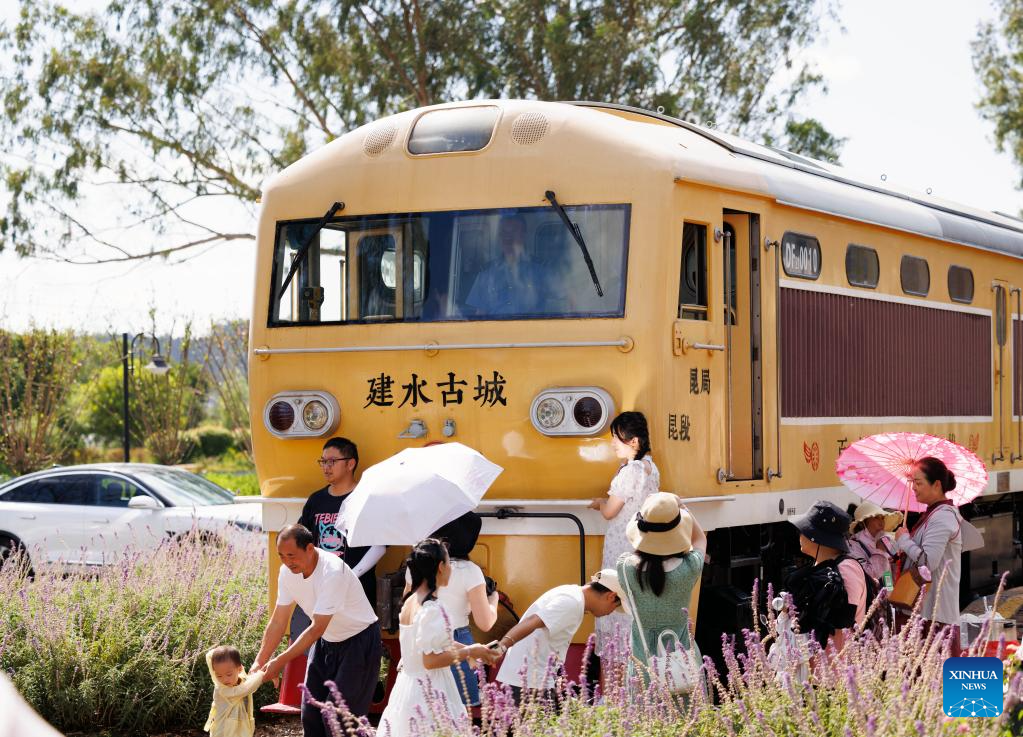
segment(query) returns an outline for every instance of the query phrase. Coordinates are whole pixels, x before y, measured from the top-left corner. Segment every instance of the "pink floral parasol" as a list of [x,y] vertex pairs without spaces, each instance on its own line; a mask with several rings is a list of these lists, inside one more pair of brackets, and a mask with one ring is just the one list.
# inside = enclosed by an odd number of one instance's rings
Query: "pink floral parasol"
[[869,500],[885,508],[920,512],[927,508],[916,500],[910,479],[915,461],[930,456],[942,460],[957,479],[956,488],[946,496],[958,507],[978,497],[987,486],[988,474],[983,461],[971,451],[954,442],[928,434],[901,432],[876,434],[856,441],[842,452],[836,462],[836,473],[845,486],[865,500]]

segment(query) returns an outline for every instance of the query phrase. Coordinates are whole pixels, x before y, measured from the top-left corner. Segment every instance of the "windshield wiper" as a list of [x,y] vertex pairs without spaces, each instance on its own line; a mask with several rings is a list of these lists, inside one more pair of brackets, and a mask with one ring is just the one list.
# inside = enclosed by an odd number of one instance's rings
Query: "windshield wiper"
[[575,226],[570,221],[563,207],[559,204],[553,191],[549,190],[545,192],[545,198],[550,202],[553,209],[557,212],[565,226],[569,231],[578,245],[589,271],[594,286],[599,297],[603,297],[604,294],[599,282],[591,256],[581,234]]
[[334,202],[328,211],[324,214],[296,253],[296,255],[292,262],[290,269],[278,292],[278,301],[292,280],[317,234],[336,213],[345,207],[344,202]]

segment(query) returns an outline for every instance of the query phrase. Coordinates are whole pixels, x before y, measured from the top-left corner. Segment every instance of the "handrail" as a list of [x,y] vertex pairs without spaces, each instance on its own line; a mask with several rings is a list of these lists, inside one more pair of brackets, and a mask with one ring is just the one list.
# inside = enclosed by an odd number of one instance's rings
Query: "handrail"
[[[1014,381],[1015,389],[1012,399],[1013,409],[1015,411],[1016,398],[1021,400],[1021,407],[1017,415],[1017,454],[1010,453],[1010,462],[1014,463],[1018,460],[1023,460],[1023,372],[1020,372],[1021,378],[1019,382]],[[1016,319],[1010,321],[1009,339],[1012,346],[1011,350],[1013,379],[1015,380],[1020,358],[1017,349],[1015,325],[1017,320],[1023,319],[1023,311],[1021,311],[1021,292],[1023,292],[1020,287],[1010,286],[1010,296],[1015,293],[1017,302]]]
[[502,520],[512,518],[556,518],[572,520],[578,528],[579,542],[580,585],[585,585],[587,581],[585,559],[585,532],[582,522],[576,515],[565,512],[522,512],[506,507],[499,507],[496,512],[478,512],[480,517],[497,519]]
[[734,478],[733,465],[733,345],[732,332],[733,316],[731,296],[732,292],[731,265],[732,233],[726,229],[715,230],[715,235],[720,237],[724,244],[724,274],[725,278],[724,291],[724,314],[726,338],[726,365],[727,369],[726,398],[726,469],[718,469],[718,483],[723,483]]
[[[1004,352],[1005,332],[1004,323],[1007,310],[1007,300],[1005,296],[1005,286],[997,282],[992,282],[991,289],[995,294],[995,335],[998,346],[998,386],[999,390],[998,399],[998,416],[999,444],[997,454],[992,453],[992,464],[1004,460],[1004,385],[1005,381],[1004,368]],[[999,316],[999,305],[1004,303],[1005,307]]]
[[781,415],[782,415],[781,382],[782,363],[781,338],[782,313],[781,308],[781,280],[780,247],[779,241],[772,241],[769,237],[765,237],[764,242],[765,251],[769,251],[773,245],[775,252],[775,372],[776,386],[775,397],[776,409],[775,413],[776,427],[776,433],[775,437],[776,449],[777,471],[768,467],[766,476],[766,480],[770,482],[772,478],[782,478]]
[[583,347],[614,347],[628,349],[633,345],[633,339],[624,337],[616,340],[594,341],[524,342],[445,344],[432,343],[408,345],[382,345],[342,346],[299,348],[276,348],[262,347],[253,349],[253,354],[259,356],[302,354],[407,351],[428,351],[485,349]]

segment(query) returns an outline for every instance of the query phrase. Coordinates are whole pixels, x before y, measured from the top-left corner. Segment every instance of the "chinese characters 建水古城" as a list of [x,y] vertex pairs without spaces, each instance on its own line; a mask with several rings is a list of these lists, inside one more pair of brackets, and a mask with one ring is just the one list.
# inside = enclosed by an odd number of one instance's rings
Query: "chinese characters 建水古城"
[[[413,407],[434,402],[433,396],[438,396],[443,406],[460,405],[464,402],[463,386],[465,392],[469,391],[469,382],[458,378],[454,372],[447,372],[446,379],[432,384],[413,371],[408,383],[400,384],[403,395],[398,407],[402,407],[407,404]],[[507,407],[507,398],[505,392],[507,381],[498,371],[493,370],[491,378],[486,378],[481,374],[477,374],[472,399],[482,407],[493,407],[498,404]],[[395,381],[388,373],[382,372],[377,376],[367,379],[369,389],[364,407],[376,406],[381,407],[394,406],[396,396]]]

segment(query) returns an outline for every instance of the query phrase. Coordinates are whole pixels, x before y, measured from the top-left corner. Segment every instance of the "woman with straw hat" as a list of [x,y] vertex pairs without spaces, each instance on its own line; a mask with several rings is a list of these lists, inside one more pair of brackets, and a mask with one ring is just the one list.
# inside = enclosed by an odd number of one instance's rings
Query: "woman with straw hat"
[[865,501],[857,506],[850,505],[849,511],[853,517],[849,549],[850,555],[860,562],[865,572],[877,581],[881,581],[885,573],[891,573],[891,561],[895,543],[885,536],[885,532],[893,532],[903,518],[900,512],[890,512],[869,501]]
[[629,599],[633,617],[631,637],[631,647],[634,659],[630,661],[630,677],[637,661],[643,665],[641,676],[645,685],[650,683],[649,669],[651,656],[656,656],[658,643],[669,631],[679,644],[699,664],[700,656],[696,643],[690,638],[688,609],[693,590],[701,575],[705,557],[707,537],[695,519],[674,494],[659,492],[646,497],[640,510],[627,525],[626,534],[635,552],[624,554],[617,563],[618,576]]

